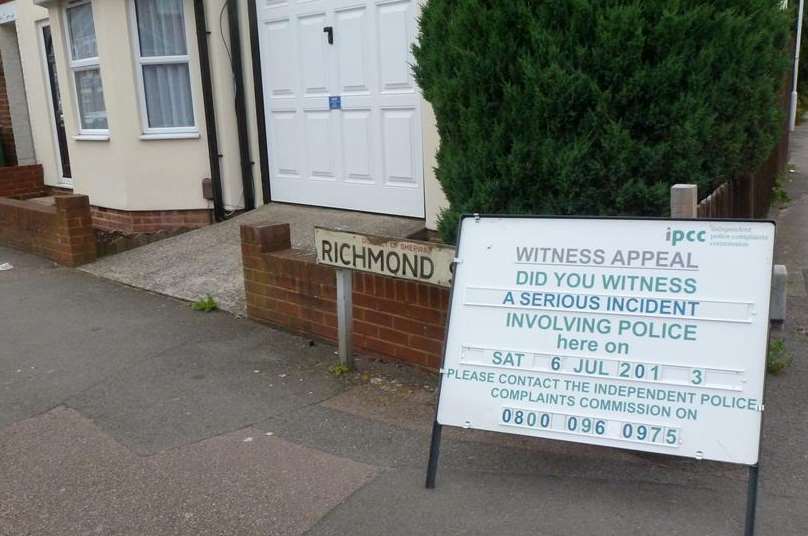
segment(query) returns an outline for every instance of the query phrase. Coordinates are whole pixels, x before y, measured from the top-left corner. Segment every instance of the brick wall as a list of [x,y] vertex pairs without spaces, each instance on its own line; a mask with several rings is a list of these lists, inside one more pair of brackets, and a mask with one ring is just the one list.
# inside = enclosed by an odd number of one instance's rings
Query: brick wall
[[16,166],[0,167],[0,197],[28,198],[45,195],[46,190],[43,180],[43,171],[41,165],[36,165]]
[[16,151],[12,126],[11,115],[6,87],[5,75],[3,71],[2,63],[0,60],[0,141],[5,157],[5,165],[15,165],[17,161],[16,158]]
[[126,211],[92,206],[92,212],[93,226],[101,230],[108,231],[119,231],[126,234],[151,233],[162,231],[174,231],[182,229],[193,229],[203,227],[211,224],[211,212],[207,210],[177,210],[155,211]]
[[76,266],[93,261],[96,257],[95,234],[91,224],[89,200],[87,196],[75,195],[56,197],[52,205],[46,205],[31,201],[0,198],[0,243],[52,259],[56,262],[68,266]]
[[[248,316],[252,319],[301,334],[333,341],[337,338],[336,296],[336,277],[334,268],[316,264],[313,255],[290,248],[289,225],[241,225],[244,276]],[[440,367],[450,291],[445,288],[370,274],[355,272],[353,276],[353,339],[355,348],[431,369]]]
[[[111,232],[118,232],[128,235],[146,234],[162,232],[171,233],[204,227],[213,223],[212,211],[206,209],[188,210],[130,211],[95,206],[91,206],[91,214],[93,222],[93,227],[102,231]],[[45,186],[46,195],[62,195],[72,193],[72,189],[50,186]]]

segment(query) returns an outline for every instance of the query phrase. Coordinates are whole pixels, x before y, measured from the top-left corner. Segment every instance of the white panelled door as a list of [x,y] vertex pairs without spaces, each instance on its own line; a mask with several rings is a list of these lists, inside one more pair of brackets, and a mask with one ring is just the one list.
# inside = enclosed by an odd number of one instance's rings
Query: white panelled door
[[423,161],[421,119],[421,96],[413,78],[411,46],[417,34],[417,0],[256,0],[257,6],[271,176],[270,181],[273,200],[424,218]]

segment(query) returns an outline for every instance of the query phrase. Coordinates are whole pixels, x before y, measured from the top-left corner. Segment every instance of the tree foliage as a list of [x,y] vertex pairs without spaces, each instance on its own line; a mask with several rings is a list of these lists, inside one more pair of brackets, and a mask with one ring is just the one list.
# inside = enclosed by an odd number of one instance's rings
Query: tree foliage
[[779,136],[783,117],[776,103],[787,65],[791,13],[782,11],[778,0],[429,0],[423,10],[419,40],[414,49],[416,79],[435,111],[441,142],[436,173],[451,206],[441,216],[442,237],[452,242],[458,216],[463,212],[569,215],[665,215],[668,205],[670,184],[695,182],[704,193],[722,181],[752,170],[764,160]]

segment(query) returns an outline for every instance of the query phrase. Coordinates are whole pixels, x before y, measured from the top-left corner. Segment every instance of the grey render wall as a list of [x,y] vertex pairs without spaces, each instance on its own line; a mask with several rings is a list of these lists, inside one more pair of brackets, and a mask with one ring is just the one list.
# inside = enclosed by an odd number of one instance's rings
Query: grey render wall
[[28,107],[21,63],[17,38],[16,25],[12,22],[0,24],[0,57],[5,75],[6,87],[18,165],[27,165],[36,163],[33,140],[30,125]]

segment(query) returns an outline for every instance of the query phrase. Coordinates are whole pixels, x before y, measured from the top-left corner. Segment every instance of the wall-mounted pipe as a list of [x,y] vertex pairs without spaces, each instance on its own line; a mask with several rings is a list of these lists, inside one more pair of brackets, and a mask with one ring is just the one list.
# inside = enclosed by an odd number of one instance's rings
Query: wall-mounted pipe
[[208,44],[209,33],[207,27],[204,0],[194,0],[194,9],[198,51],[199,55],[207,140],[210,166],[211,180],[213,192],[214,216],[216,221],[221,221],[225,219],[225,215],[221,177],[220,158],[214,108]]
[[[230,48],[234,86],[235,107],[242,179],[245,209],[250,210],[255,209],[255,192],[252,171],[252,163],[249,150],[249,142],[246,112],[246,102],[244,92],[241,38],[239,19],[239,5],[238,0],[227,0],[227,7],[229,27]],[[250,3],[254,0],[246,0]]]
[[248,0],[248,19],[251,46],[252,68],[254,87],[254,95],[256,114],[256,119],[258,134],[259,160],[263,202],[268,204],[271,200],[270,177],[264,100],[260,48],[258,28],[256,1]]

